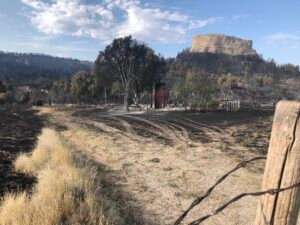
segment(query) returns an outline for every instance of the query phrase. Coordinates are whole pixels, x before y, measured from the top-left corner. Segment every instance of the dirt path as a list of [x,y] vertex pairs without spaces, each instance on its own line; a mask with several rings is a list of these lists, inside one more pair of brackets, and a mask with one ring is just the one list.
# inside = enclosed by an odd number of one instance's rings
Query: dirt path
[[[136,115],[102,116],[101,112],[85,111],[81,113],[77,110],[47,110],[51,115],[52,122],[60,126],[62,134],[71,144],[100,165],[105,165],[105,174],[110,183],[114,184],[125,197],[117,203],[121,208],[139,209],[133,224],[144,224],[144,220],[151,224],[171,224],[190,203],[197,196],[204,192],[218,177],[231,168],[242,159],[265,154],[271,122],[270,115],[261,114],[253,116],[239,114],[234,116],[234,121],[221,114],[202,115],[198,114],[168,114]],[[195,219],[213,209],[221,203],[242,192],[259,190],[264,162],[252,164],[250,169],[242,169],[227,180],[223,185],[216,189],[214,194],[188,217],[188,221]],[[254,220],[256,208],[256,199],[249,198],[235,204],[218,217],[208,220],[206,224],[226,225],[249,224]],[[260,144],[256,147],[253,142]],[[119,201],[115,197],[113,201]],[[240,138],[242,133],[244,138]]]

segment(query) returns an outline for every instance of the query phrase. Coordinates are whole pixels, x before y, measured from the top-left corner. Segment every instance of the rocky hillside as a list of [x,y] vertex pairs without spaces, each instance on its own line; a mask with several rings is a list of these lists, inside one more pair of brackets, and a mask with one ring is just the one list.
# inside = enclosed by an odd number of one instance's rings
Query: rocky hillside
[[[268,103],[274,103],[280,99],[300,99],[299,91],[300,87],[300,73],[299,66],[288,64],[278,64],[273,60],[266,60],[252,48],[252,42],[232,37],[227,37],[220,35],[208,35],[206,36],[198,36],[194,38],[193,44],[192,48],[183,51],[170,61],[166,80],[171,90],[171,94],[174,102],[179,101],[183,104],[198,104],[203,98],[203,96],[210,97],[214,95],[216,99],[221,99],[230,96],[231,99],[239,99],[252,105]],[[200,97],[197,98],[196,91]],[[208,90],[203,92],[200,90]],[[190,93],[194,94],[192,97]]]
[[184,74],[187,70],[200,71],[203,73],[218,75],[227,74],[231,74],[245,76],[269,76],[281,78],[292,78],[300,76],[299,66],[288,64],[278,64],[273,60],[266,60],[253,49],[251,40],[247,40],[231,36],[227,36],[220,34],[210,34],[206,35],[199,35],[194,37],[193,39],[191,48],[185,50],[179,53],[174,60],[171,60],[170,67],[171,73],[176,72],[174,73]]
[[238,55],[257,55],[256,51],[252,48],[252,41],[239,38],[231,36],[220,35],[216,34],[213,34],[209,35],[200,35],[193,38],[191,52],[202,53],[217,53],[221,54]]

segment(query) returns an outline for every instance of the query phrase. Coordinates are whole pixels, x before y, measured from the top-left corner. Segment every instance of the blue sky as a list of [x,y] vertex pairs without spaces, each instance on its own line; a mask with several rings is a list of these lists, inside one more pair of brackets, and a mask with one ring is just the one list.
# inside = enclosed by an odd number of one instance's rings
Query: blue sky
[[0,5],[0,50],[8,51],[41,53],[75,58],[93,61],[99,51],[115,37],[119,37],[131,34],[136,38],[146,43],[164,56],[174,56],[183,49],[190,47],[192,37],[197,34],[216,33],[231,35],[253,40],[254,48],[267,59],[273,58],[279,63],[289,63],[300,64],[300,1],[296,0],[193,0],[51,0],[11,0],[7,1],[1,0]]

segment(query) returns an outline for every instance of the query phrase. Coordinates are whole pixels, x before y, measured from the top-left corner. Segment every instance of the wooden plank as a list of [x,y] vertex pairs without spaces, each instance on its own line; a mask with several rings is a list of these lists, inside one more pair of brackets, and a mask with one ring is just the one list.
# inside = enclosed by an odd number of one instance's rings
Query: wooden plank
[[[300,111],[300,102],[294,102],[282,101],[277,104],[270,142],[264,176],[263,178],[262,189],[265,190],[275,188],[281,188],[290,186],[300,181],[300,123],[299,119]],[[299,211],[300,202],[300,188],[296,188],[291,190],[274,195],[266,195],[262,197],[259,202],[256,216],[255,225],[296,225]]]

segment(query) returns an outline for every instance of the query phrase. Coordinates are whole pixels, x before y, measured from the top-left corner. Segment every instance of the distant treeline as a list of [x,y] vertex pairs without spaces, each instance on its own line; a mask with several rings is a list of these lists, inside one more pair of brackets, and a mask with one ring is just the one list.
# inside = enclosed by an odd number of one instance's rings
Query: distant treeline
[[265,103],[274,103],[281,99],[299,99],[300,77],[299,67],[291,64],[280,65],[276,64],[274,60],[266,60],[258,55],[232,55],[205,53],[193,53],[187,50],[178,54],[176,58],[170,61],[166,78],[171,91],[171,99],[173,103],[189,106],[199,107],[207,105],[214,105],[222,100],[238,100],[255,105]]
[[[291,64],[279,65],[273,60],[266,60],[258,55],[242,55],[238,56],[207,53],[192,53],[188,50],[184,50],[174,58],[165,59],[144,43],[137,41],[130,36],[116,39],[99,53],[93,64],[77,60],[60,58],[42,55],[5,53],[0,53],[0,80],[12,94],[17,91],[13,87],[27,84],[38,91],[29,91],[38,96],[43,96],[48,93],[48,101],[55,103],[89,103],[93,104],[112,103],[123,103],[126,108],[132,103],[136,105],[143,103],[151,104],[153,99],[153,93],[157,84],[165,86],[169,92],[169,103],[173,105],[179,105],[192,108],[214,107],[220,104],[220,101],[236,100],[250,103],[254,105],[265,103],[274,103],[281,99],[300,99],[300,78],[299,67]],[[19,88],[19,93],[27,88]],[[42,95],[37,89],[42,90]]]
[[146,103],[150,104],[152,100],[153,88],[157,83],[165,84],[170,93],[169,103],[173,105],[179,105],[193,108],[214,107],[224,100],[238,100],[256,105],[262,103],[274,103],[280,99],[299,99],[298,91],[300,87],[300,76],[299,67],[291,64],[281,65],[276,64],[274,60],[264,60],[260,55],[242,55],[238,56],[207,53],[192,53],[188,50],[184,50],[174,58],[164,59],[147,46],[129,37],[116,39],[101,52],[96,59],[92,73],[79,72],[70,79],[61,80],[54,83],[50,92],[54,101],[62,102],[105,103],[116,102],[120,103],[124,100],[125,104],[136,103]]
[[55,57],[45,55],[37,54],[26,54],[12,53],[0,52],[0,78],[3,82],[8,83],[12,85],[39,85],[43,86],[47,85],[54,80],[65,78],[69,77],[75,73],[82,70],[90,71],[92,67],[92,63],[88,62],[65,58]]
[[179,53],[172,63],[172,69],[178,73],[184,72],[184,70],[200,70],[203,72],[211,74],[229,74],[227,73],[238,75],[249,75],[253,76],[260,75],[267,75],[275,77],[278,76],[281,78],[286,77],[291,77],[300,76],[299,66],[296,66],[292,64],[286,64],[280,65],[276,64],[273,59],[269,60],[265,60],[259,55],[227,55],[223,54],[203,53],[193,53],[188,50],[184,50],[183,52]]

